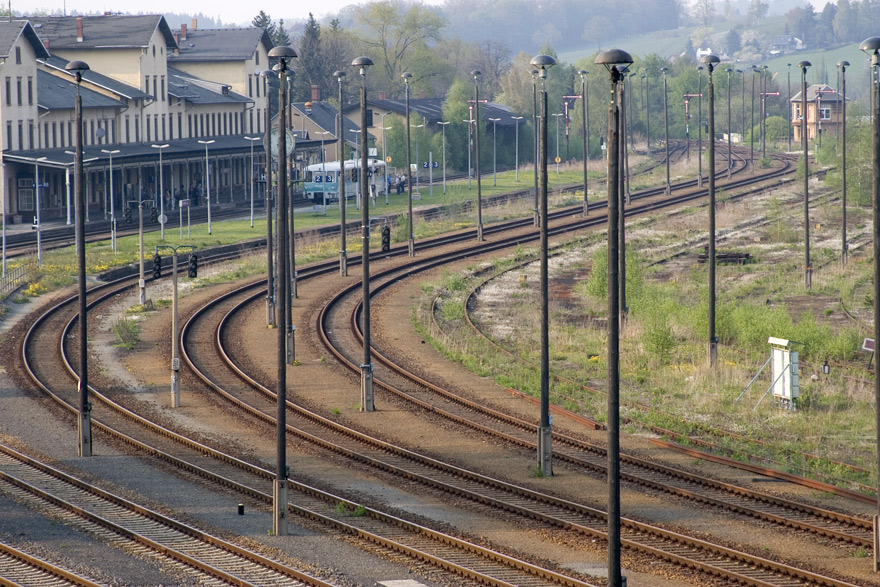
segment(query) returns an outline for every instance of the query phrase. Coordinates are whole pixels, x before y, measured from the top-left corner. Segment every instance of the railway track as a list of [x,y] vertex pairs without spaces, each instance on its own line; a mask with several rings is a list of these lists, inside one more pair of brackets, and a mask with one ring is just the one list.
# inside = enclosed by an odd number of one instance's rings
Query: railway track
[[150,510],[41,463],[5,445],[0,445],[0,486],[6,492],[46,508],[63,523],[89,531],[115,546],[142,556],[148,556],[171,562],[174,568],[196,581],[240,586],[261,585],[307,585],[330,587],[330,584],[290,568],[283,564]]
[[[801,528],[808,529],[821,535],[832,536],[844,541],[859,541],[864,537],[859,534],[862,528],[860,520],[854,519],[845,521],[841,524],[845,526],[852,520],[852,525],[848,526],[849,533],[834,530],[831,526],[842,523],[836,513],[813,510],[810,514],[804,513],[811,508],[803,508],[798,504],[789,503],[787,520],[780,515],[768,512],[766,507],[763,511],[745,508],[740,511],[751,511],[749,515],[753,515],[767,519],[772,519],[784,525],[790,525],[795,523],[795,518],[802,518],[808,515],[814,515],[815,524],[801,524]],[[465,474],[460,468],[449,467],[449,481],[442,488],[446,491],[455,495],[470,495],[472,499],[484,503],[492,503],[502,509],[516,511],[522,508],[522,504],[527,498],[541,500],[529,491],[527,496],[521,493],[517,493],[518,489],[507,487],[508,490],[514,492],[506,501],[500,499],[496,493],[501,482],[497,480],[485,480],[484,483],[491,485],[491,492],[485,489],[481,492],[474,488],[473,483],[477,481],[480,476],[476,474],[467,478],[469,484],[465,485],[460,478]],[[347,445],[343,447],[339,444],[334,443],[332,450],[349,454],[352,458],[363,461],[372,462],[380,461],[381,457],[377,457],[375,453],[388,453],[393,449],[389,444],[374,440],[370,441],[362,435],[343,428],[314,414],[309,413],[300,406],[295,406],[294,411],[300,416],[305,415],[316,421],[323,421],[325,427],[329,429],[336,427],[339,433],[353,438],[355,437],[363,443],[372,442],[375,446],[369,454],[362,449],[356,452]],[[688,489],[679,488],[679,495],[687,495],[694,499],[715,505],[724,509],[730,509],[734,500],[730,499],[731,495],[738,495],[739,501],[745,501],[744,492],[731,486],[727,486],[727,501],[720,499],[713,499],[709,491],[703,490],[701,494],[697,494],[693,489],[706,481],[702,479],[691,478],[692,487]],[[555,512],[551,515],[542,515],[538,510],[548,507],[546,503],[541,503],[541,507],[529,508],[523,513],[532,518],[544,519],[549,523],[558,523],[563,520],[573,525],[567,526],[571,529],[575,528],[582,532],[590,532],[587,524],[578,524],[567,519],[564,514]],[[439,465],[432,459],[428,459],[398,448],[394,450],[395,457],[408,457],[411,461],[417,458],[423,461],[424,466],[436,469]],[[411,478],[415,474],[411,463],[406,467],[389,461],[393,459],[384,458],[380,466],[386,470],[396,469]],[[796,580],[819,584],[825,581],[831,581],[827,584],[835,584],[835,580],[823,578],[807,573]],[[634,549],[645,548],[653,538],[640,540],[629,535],[627,545]],[[261,385],[252,378],[240,373],[241,377],[256,388],[262,388],[264,394],[271,398],[273,394],[265,385]],[[436,405],[417,400],[411,400],[417,402],[420,407],[432,410],[435,414],[441,411]],[[338,339],[341,327],[337,326],[332,328],[333,334],[325,336],[325,340]],[[438,474],[435,470],[431,475],[424,473],[425,480],[430,477],[432,486],[437,487],[437,480]],[[416,270],[411,267],[404,267],[389,272],[411,274]],[[262,292],[249,295],[243,305],[260,299]],[[202,375],[218,390],[224,389],[224,385],[218,383],[205,374]],[[458,417],[452,416],[458,424],[463,424],[474,418],[459,415]],[[217,329],[222,333],[217,335],[215,345],[222,348],[222,341],[223,337],[222,326]],[[759,503],[763,501],[764,495],[753,493],[753,503]],[[785,581],[795,579],[781,579],[777,577],[769,580],[776,581],[766,584],[786,584]],[[730,576],[736,576],[736,580],[745,581],[748,573],[744,572],[738,576],[735,571]],[[349,360],[348,363],[354,372],[358,372],[359,368],[354,360]],[[482,423],[473,426],[484,431],[493,425]],[[646,478],[642,476],[641,482],[650,486],[658,482]],[[746,566],[753,566],[757,564],[754,559],[744,559]],[[695,565],[693,559],[685,562],[683,558],[678,561],[683,564]],[[498,413],[490,413],[486,419],[498,419]],[[667,470],[671,477],[680,476],[678,471]],[[506,440],[510,440],[513,437],[509,434],[498,434]],[[518,421],[511,425],[512,428],[520,428],[523,424]],[[324,312],[320,321],[321,325],[328,322]],[[359,284],[347,288],[347,291],[357,291]],[[738,558],[729,552],[725,552],[723,557]],[[658,469],[651,466],[651,472],[656,478]],[[387,389],[377,377],[375,382]],[[358,319],[354,317],[349,323],[356,324]],[[718,491],[721,484],[715,484],[714,490]],[[717,573],[719,569],[711,569],[709,573]],[[458,404],[469,403],[457,399]],[[435,264],[438,260],[432,260],[429,264]],[[779,507],[782,503],[777,501],[775,506]],[[585,511],[579,511],[579,515],[585,515]],[[533,448],[534,444],[529,442],[529,448]],[[235,382],[228,384],[228,386],[234,386]],[[404,394],[410,400],[411,395]],[[599,460],[604,460],[604,452],[602,456]],[[527,436],[534,437],[533,432]],[[371,281],[377,276],[371,276]],[[712,568],[710,563],[706,568]],[[375,289],[382,289],[382,285]],[[310,431],[309,438],[313,437]],[[519,505],[514,507],[513,502]],[[626,523],[635,523],[630,520]],[[593,532],[599,531],[593,528]],[[644,526],[638,529],[643,530]],[[304,432],[302,437],[306,437]]]
[[[199,467],[190,463],[189,465],[181,465],[189,468],[188,469],[194,473],[201,475],[209,475],[204,468],[200,470]],[[167,455],[160,455],[159,449],[151,448],[144,448],[149,451],[153,454],[167,460],[170,457]],[[215,453],[211,453],[211,458],[203,457],[203,460],[212,461],[216,459],[223,459],[228,458]],[[202,455],[207,454],[203,451],[205,451],[205,446],[200,448],[196,449],[196,452]],[[239,469],[244,468],[249,468],[240,463],[234,463],[234,467]],[[841,585],[846,584],[841,582],[835,583],[813,583],[816,584],[830,584]],[[146,423],[142,421],[136,425],[139,428],[146,425]],[[596,523],[601,526],[602,522],[601,521],[601,514],[599,519],[597,519]],[[330,267],[335,267],[335,263],[328,263],[327,266]],[[125,417],[129,419],[133,418],[137,418],[131,414]],[[128,440],[129,443],[137,444],[137,441],[133,440]],[[69,380],[65,383],[69,388],[70,382]],[[264,471],[263,475],[264,474],[271,476],[271,474]],[[174,442],[185,442],[179,439]],[[211,466],[213,467],[215,463],[211,462]],[[333,497],[331,499],[338,499],[340,498]],[[102,430],[106,430],[103,426],[102,424]],[[166,436],[169,433],[163,432]],[[355,507],[355,504],[352,504],[352,507]],[[571,215],[571,211],[567,214]],[[258,298],[261,294],[257,294]],[[563,213],[559,215],[566,215]],[[104,401],[102,398],[102,404]],[[96,419],[96,423],[99,423]],[[261,476],[258,473],[257,476]]]
[[0,576],[0,584],[5,586],[32,585],[38,585],[48,587],[101,587],[100,583],[94,582],[89,579],[42,558],[18,549],[8,544],[0,542],[0,568],[3,572]]

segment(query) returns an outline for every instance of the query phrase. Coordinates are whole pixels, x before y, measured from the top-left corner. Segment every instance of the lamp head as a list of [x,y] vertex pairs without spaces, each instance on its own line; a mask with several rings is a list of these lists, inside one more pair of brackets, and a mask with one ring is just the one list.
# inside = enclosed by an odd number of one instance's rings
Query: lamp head
[[67,63],[64,69],[74,74],[78,83],[81,81],[84,72],[90,70],[90,67],[83,61],[75,60]]
[[290,46],[276,46],[271,49],[267,55],[271,58],[275,58],[279,59],[279,62],[273,69],[283,72],[287,70],[288,62],[292,59],[297,57],[296,53]]
[[796,65],[805,73],[807,68],[811,66],[811,63],[808,61],[801,61]]
[[702,65],[698,65],[696,69],[700,72],[701,72],[705,69]]
[[403,80],[406,85],[409,85],[410,79],[413,77],[411,73],[407,72],[405,72],[400,76],[404,79]]
[[868,54],[876,54],[880,48],[880,37],[876,36],[874,37],[870,37],[866,39],[859,45],[859,49],[864,52]]
[[259,75],[262,77],[267,78],[273,78],[277,77],[274,71],[270,70],[266,69],[268,70],[264,70],[260,71]]
[[726,72],[727,72],[729,76],[730,72],[731,74],[733,70],[732,68],[726,68]]
[[849,62],[845,60],[840,60],[837,64],[838,67],[844,70],[845,70],[845,68],[850,66]]
[[479,70],[473,70],[471,73],[471,74],[474,79],[475,83],[476,83],[479,77],[480,75],[481,77],[481,71]]
[[586,70],[582,69],[578,71],[578,73],[579,75],[584,76],[588,75],[589,72]]
[[533,80],[538,78],[539,72],[537,69],[533,69],[529,71],[533,79]]
[[618,49],[609,49],[597,55],[594,61],[597,64],[602,65],[610,72],[616,67],[620,72],[620,67],[630,65],[633,63],[633,59],[631,55],[625,51]]
[[660,71],[664,76],[665,77],[669,70],[669,68],[667,67],[664,67],[660,68]]
[[361,76],[365,76],[366,72],[366,69],[374,64],[372,60],[368,57],[364,56],[361,56],[354,59],[351,64],[354,68],[355,67],[359,68],[359,72]]
[[544,54],[539,54],[531,59],[530,64],[538,70],[538,76],[542,79],[546,79],[548,69],[556,64],[556,60],[551,56]]

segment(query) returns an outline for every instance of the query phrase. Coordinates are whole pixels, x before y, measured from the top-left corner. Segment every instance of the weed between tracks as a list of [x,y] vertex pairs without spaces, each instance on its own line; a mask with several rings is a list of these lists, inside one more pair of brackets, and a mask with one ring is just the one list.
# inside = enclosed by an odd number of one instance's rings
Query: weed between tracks
[[[718,205],[718,251],[750,253],[756,262],[743,265],[717,265],[716,332],[720,339],[718,367],[707,368],[708,268],[696,260],[705,243],[706,209],[691,208],[668,217],[636,218],[627,225],[626,290],[629,315],[621,334],[621,414],[626,430],[639,433],[651,425],[688,436],[678,442],[712,442],[719,452],[748,461],[762,460],[781,469],[851,486],[875,484],[874,475],[853,467],[872,468],[876,445],[871,373],[866,370],[867,355],[859,351],[862,338],[871,334],[871,289],[870,235],[865,223],[871,210],[859,207],[848,210],[852,221],[849,238],[853,255],[846,269],[840,266],[839,203],[823,185],[810,189],[817,208],[811,212],[814,275],[812,291],[803,288],[802,216],[802,199],[791,193],[777,193],[741,202],[729,200]],[[416,327],[440,352],[501,385],[539,395],[540,297],[536,262],[519,267],[512,258],[495,262],[494,268],[475,267],[463,274],[447,274],[439,283],[423,284],[424,297],[411,316]],[[551,401],[603,421],[605,410],[607,280],[604,240],[597,234],[562,248],[551,261],[550,296]],[[772,336],[800,342],[800,397],[795,411],[777,409],[770,398],[759,401],[771,383],[767,369],[739,402],[738,397],[770,355],[767,339]],[[519,358],[511,359],[465,325],[465,299],[485,278],[488,270],[494,277],[480,289],[477,303],[467,311],[483,332]],[[821,369],[826,359],[832,368],[827,377]],[[436,294],[436,315],[429,312]]]

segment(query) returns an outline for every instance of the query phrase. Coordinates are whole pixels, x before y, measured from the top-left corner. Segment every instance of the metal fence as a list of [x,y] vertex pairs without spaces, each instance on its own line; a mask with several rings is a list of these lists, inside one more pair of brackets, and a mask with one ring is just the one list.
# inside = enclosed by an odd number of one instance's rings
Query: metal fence
[[29,273],[30,265],[26,264],[7,271],[6,275],[0,279],[0,302],[4,299],[20,285],[26,281]]

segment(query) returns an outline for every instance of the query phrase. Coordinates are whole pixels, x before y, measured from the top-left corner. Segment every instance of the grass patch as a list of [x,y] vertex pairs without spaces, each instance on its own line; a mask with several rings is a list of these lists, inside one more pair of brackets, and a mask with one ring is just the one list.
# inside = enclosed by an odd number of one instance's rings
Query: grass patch
[[112,331],[116,339],[115,346],[129,350],[133,350],[139,340],[140,330],[140,323],[136,320],[125,317],[121,317],[115,321],[112,327]]

